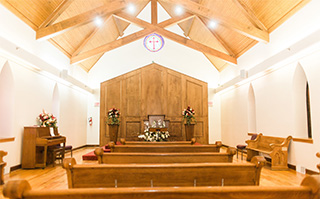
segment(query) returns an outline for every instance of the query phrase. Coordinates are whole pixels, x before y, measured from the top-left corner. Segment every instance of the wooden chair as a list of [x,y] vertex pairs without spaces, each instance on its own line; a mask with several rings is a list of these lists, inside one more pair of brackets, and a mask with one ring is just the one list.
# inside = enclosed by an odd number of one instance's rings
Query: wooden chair
[[[246,144],[240,144],[236,146],[237,150],[237,160],[238,158],[238,151],[241,151],[241,160],[243,160],[243,153],[247,146]],[[254,134],[252,135],[250,140],[255,140],[257,138],[257,134]]]

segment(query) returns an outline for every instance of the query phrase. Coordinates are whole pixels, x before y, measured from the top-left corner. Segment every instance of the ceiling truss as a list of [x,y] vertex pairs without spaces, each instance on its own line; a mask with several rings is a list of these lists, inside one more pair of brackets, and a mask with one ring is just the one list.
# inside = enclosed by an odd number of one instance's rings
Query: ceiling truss
[[[69,63],[74,64],[82,62],[94,56],[104,53],[135,41],[144,37],[152,33],[157,33],[169,39],[193,49],[201,52],[207,55],[212,55],[220,59],[229,64],[236,65],[237,63],[236,55],[228,45],[215,31],[207,27],[211,19],[215,19],[218,24],[255,40],[265,42],[269,42],[269,34],[266,28],[259,19],[255,16],[253,11],[241,0],[233,0],[234,3],[243,14],[251,23],[251,25],[243,24],[219,14],[220,11],[214,8],[209,9],[201,4],[202,0],[198,3],[191,0],[150,0],[151,4],[151,24],[138,18],[125,13],[124,10],[130,2],[138,4],[142,2],[138,0],[117,0],[110,2],[107,6],[105,5],[67,19],[61,21],[57,23],[53,23],[68,7],[74,0],[64,0],[40,26],[36,33],[36,39],[49,39],[64,32],[92,22],[96,16],[102,17],[105,23],[113,17],[120,36],[123,36],[124,29],[117,19],[125,21],[131,24],[134,24],[144,29],[124,37],[120,37],[116,40],[92,49],[84,51],[85,47],[89,42],[94,37],[101,27],[96,27],[80,44],[72,54]],[[208,29],[223,48],[225,52],[220,51],[191,39],[179,35],[169,31],[165,28],[182,22],[192,18],[196,18]],[[175,16],[158,24],[158,13],[157,2],[161,3],[178,4],[188,11],[180,16]],[[184,34],[188,36],[191,28],[191,25]]]

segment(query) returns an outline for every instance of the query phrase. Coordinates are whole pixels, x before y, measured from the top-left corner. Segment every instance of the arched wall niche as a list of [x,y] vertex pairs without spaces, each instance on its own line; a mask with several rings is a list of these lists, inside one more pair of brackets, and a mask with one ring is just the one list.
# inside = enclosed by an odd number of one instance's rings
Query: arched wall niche
[[311,128],[310,117],[308,118],[308,114],[310,116],[310,108],[308,100],[309,100],[309,94],[308,83],[306,75],[304,70],[300,63],[298,63],[295,70],[293,78],[293,101],[294,109],[293,107],[294,115],[294,136],[298,138],[310,138],[312,137],[311,132]]
[[52,101],[52,114],[56,117],[58,122],[59,122],[60,110],[60,96],[58,84],[56,83],[54,87]]
[[12,71],[9,62],[7,61],[0,72],[0,127],[1,131],[0,132],[0,137],[3,138],[7,138],[14,137],[14,132],[13,134],[14,128],[14,80]]
[[251,133],[256,133],[256,110],[255,95],[254,90],[252,84],[250,84],[248,92],[248,131]]

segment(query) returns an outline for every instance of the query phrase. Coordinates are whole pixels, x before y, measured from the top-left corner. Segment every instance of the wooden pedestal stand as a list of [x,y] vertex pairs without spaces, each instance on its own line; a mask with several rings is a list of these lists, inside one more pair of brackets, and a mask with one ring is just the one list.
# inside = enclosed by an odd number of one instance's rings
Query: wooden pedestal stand
[[185,124],[186,141],[191,141],[192,138],[194,138],[194,128],[195,124]]
[[118,136],[118,133],[119,125],[114,125],[108,124],[109,128],[109,136],[110,142],[114,142],[116,144]]

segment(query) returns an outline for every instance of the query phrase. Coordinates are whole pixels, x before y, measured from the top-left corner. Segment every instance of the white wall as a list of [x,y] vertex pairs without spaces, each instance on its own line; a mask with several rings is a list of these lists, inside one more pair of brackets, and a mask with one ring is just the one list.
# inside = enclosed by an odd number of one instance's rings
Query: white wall
[[[208,82],[209,87],[213,87],[217,84],[219,73],[205,57],[203,54],[166,39],[164,48],[159,53],[152,53],[146,50],[143,46],[142,39],[107,53],[98,62],[88,75],[81,69],[77,66],[71,66],[67,57],[47,41],[35,41],[35,31],[0,4],[0,44],[1,62],[9,61],[13,71],[16,86],[15,91],[15,112],[14,131],[15,141],[10,144],[4,143],[0,144],[0,148],[9,152],[9,155],[5,158],[8,163],[6,173],[10,167],[20,164],[23,126],[36,124],[35,117],[44,109],[49,112],[52,111],[52,105],[54,86],[57,82],[59,93],[59,128],[61,133],[67,136],[67,144],[71,144],[75,147],[87,144],[99,144],[99,107],[95,107],[94,104],[100,101],[99,91],[100,83],[117,76],[149,64],[153,61],[164,66],[202,80]],[[90,85],[96,89],[93,95],[70,86],[71,84],[59,78],[62,70],[67,70],[68,74],[84,83],[88,83],[88,76],[90,81]],[[93,117],[93,126],[88,125],[88,117]],[[27,53],[38,58],[36,60],[31,60]],[[32,69],[33,66],[45,71],[36,72],[37,69]]]
[[[319,51],[280,68],[274,71],[252,81],[251,82],[255,93],[256,111],[257,133],[262,133],[266,135],[281,137],[286,137],[290,135],[294,137],[300,137],[300,132],[295,133],[295,104],[293,102],[295,96],[293,87],[294,73],[299,62],[306,74],[310,87],[310,100],[313,144],[302,143],[298,142],[291,142],[289,152],[288,162],[293,165],[300,165],[312,170],[317,171],[316,165],[319,161],[315,154],[319,152],[320,126],[318,121],[320,118],[320,108],[319,104],[320,96],[319,92],[320,88],[320,82],[319,78],[320,72],[320,60],[318,59],[320,55],[320,48]],[[249,82],[239,87],[235,88],[228,91],[217,94],[221,99],[221,128],[222,140],[226,145],[233,146],[242,143],[249,138],[247,134],[248,132],[248,115],[247,99],[249,88]],[[302,96],[306,93],[300,93]]]
[[[60,104],[60,119],[59,123],[61,132],[67,136],[67,142],[75,147],[87,144],[99,144],[99,107],[94,107],[94,103],[100,101],[99,92],[100,83],[117,76],[154,62],[177,71],[207,82],[211,89],[239,75],[241,69],[253,69],[261,63],[265,63],[266,67],[272,67],[280,64],[283,68],[251,82],[256,96],[256,110],[257,130],[269,135],[284,136],[293,131],[292,84],[293,69],[299,61],[305,71],[310,87],[310,92],[314,138],[314,144],[293,143],[290,148],[290,163],[303,165],[314,170],[317,160],[313,158],[319,143],[318,136],[320,126],[316,121],[320,119],[319,90],[318,74],[316,55],[305,56],[293,59],[290,63],[282,64],[281,57],[268,62],[268,60],[302,39],[306,38],[312,33],[320,29],[318,9],[320,5],[320,0],[315,0],[307,4],[303,9],[293,16],[270,35],[270,42],[266,44],[260,43],[251,49],[238,59],[238,67],[230,66],[220,74],[216,70],[203,54],[183,46],[165,38],[165,47],[157,53],[152,53],[143,48],[142,39],[106,53],[98,62],[88,75],[76,66],[69,66],[69,59],[47,41],[36,41],[34,31],[0,4],[0,36],[4,38],[45,61],[59,70],[66,69],[73,77],[91,85],[95,90],[94,96],[58,81]],[[11,166],[20,165],[23,125],[35,125],[35,118],[43,108],[50,112],[52,106],[51,102],[53,90],[57,80],[43,74],[27,69],[25,64],[13,61],[11,56],[1,55],[0,60],[0,68],[8,59],[12,68],[15,82],[15,128],[13,134],[16,138],[13,143],[0,143],[0,149],[8,151],[9,155],[5,159],[8,163],[6,173]],[[223,143],[231,145],[242,143],[247,139],[248,123],[247,103],[249,84],[245,84],[234,89],[224,91],[209,98],[213,101],[213,107],[209,107],[209,137],[210,143],[222,139]],[[88,117],[93,117],[93,126],[89,126],[87,121]],[[306,153],[310,153],[311,160],[305,159]],[[5,46],[0,46],[1,52]]]
[[[100,83],[131,71],[150,64],[154,62],[163,66],[201,80],[207,82],[210,89],[217,85],[219,78],[219,74],[218,72],[202,53],[186,47],[170,40],[164,38],[165,42],[163,49],[156,53],[150,52],[143,47],[143,39],[134,42],[106,53],[102,57],[90,71],[89,74],[89,85],[97,90],[94,91],[100,92]],[[99,139],[98,134],[99,127],[90,127],[88,130],[88,138],[91,144],[95,139],[97,144]],[[92,115],[94,119],[94,123],[99,123],[99,112],[92,106]],[[209,124],[209,134],[214,134],[212,126],[214,118],[211,117]],[[212,139],[213,144],[216,140],[220,140],[219,137],[215,136]],[[100,101],[99,95],[95,98]],[[90,104],[89,107],[94,105]]]
[[248,126],[248,115],[246,110],[248,109],[247,105],[249,85],[247,83],[246,85],[236,88],[230,92],[223,93],[216,96],[216,97],[220,96],[221,112],[221,133],[222,143],[231,146],[235,146],[238,144],[244,144],[244,140],[248,139],[247,138]]
[[94,123],[90,126],[88,123],[87,130],[87,144],[90,145],[98,145],[99,143],[99,139],[100,119],[100,91],[101,90],[97,89],[94,91],[94,95],[91,95],[88,99],[88,105],[87,103],[88,109],[88,116],[87,120],[90,117],[92,117],[92,123]]
[[[165,45],[162,50],[156,53],[149,52],[143,45],[143,40],[140,40],[114,50],[105,54],[89,72],[89,85],[94,88],[98,88],[94,91],[100,92],[100,83],[107,80],[152,63],[152,61],[163,66],[201,80],[207,82],[208,82],[208,87],[214,87],[218,81],[218,72],[205,57],[205,56],[197,51],[185,47],[172,41],[165,39]],[[97,131],[91,131],[100,129],[93,127],[88,130],[88,135],[96,137],[91,139],[99,141]],[[99,118],[99,112],[95,110],[92,114],[94,118]],[[209,120],[209,134],[213,134],[211,126],[213,123]],[[100,101],[99,97],[95,98]],[[95,119],[95,123],[99,122]],[[219,140],[218,138],[213,140]]]
[[[220,75],[220,84],[224,83],[239,75],[240,70],[248,70],[253,68],[266,61],[279,53],[284,50],[288,49],[294,44],[309,36],[310,34],[315,32],[320,29],[320,24],[318,23],[320,19],[320,15],[318,13],[318,9],[320,6],[320,1],[318,0],[311,1],[295,14],[286,21],[270,34],[270,39],[269,43],[259,43],[238,58],[238,66],[231,66],[222,71]],[[282,62],[281,58],[269,60],[266,64],[272,63],[276,64]]]
[[[291,135],[294,137],[301,136],[295,129],[296,113],[296,103],[294,103],[295,93],[293,81],[295,81],[294,75],[299,62],[305,73],[310,89],[311,118],[313,138],[313,144],[304,143],[295,141],[290,143],[288,162],[293,165],[298,165],[317,172],[316,164],[320,161],[315,155],[319,151],[320,127],[319,123],[320,115],[320,89],[319,70],[320,63],[319,59],[320,53],[320,43],[319,31],[320,29],[318,9],[320,6],[320,1],[312,1],[301,10],[293,16],[270,35],[270,43],[266,44],[258,44],[238,59],[239,67],[230,67],[221,73],[221,81],[226,85],[235,78],[239,77],[239,70],[244,69],[249,71],[249,78],[235,85],[216,93],[215,98],[220,98],[221,103],[220,107],[221,131],[222,142],[227,145],[233,146],[242,143],[249,138],[248,134],[248,115],[247,100],[250,82],[252,85],[255,93],[256,113],[256,131],[265,135],[284,137]],[[212,131],[219,131],[219,128]],[[219,110],[219,106],[215,109]]]
[[[14,143],[0,143],[0,149],[9,152],[5,160],[7,162],[6,173],[9,171],[10,167],[21,164],[22,139],[24,126],[28,126],[37,125],[36,117],[41,113],[43,109],[48,112],[52,112],[52,104],[54,88],[57,83],[56,81],[40,73],[31,70],[10,60],[9,63],[13,74],[14,84],[4,86],[14,87],[14,127],[11,135],[15,137]],[[84,91],[79,91],[65,85],[58,83],[60,95],[60,111],[59,132],[67,137],[67,144],[71,144],[75,147],[86,145],[86,128],[87,102],[88,94]],[[0,70],[2,69],[4,61],[5,63],[9,59],[0,56]]]
[[[10,167],[16,166],[21,164],[22,137],[23,133],[23,127],[37,124],[36,118],[44,109],[48,112],[52,112],[52,104],[54,87],[57,83],[59,90],[60,109],[59,114],[59,129],[61,133],[67,137],[67,144],[71,144],[75,147],[86,145],[87,124],[87,108],[89,97],[93,95],[82,90],[59,78],[60,70],[68,70],[70,75],[77,79],[81,78],[83,82],[87,81],[87,74],[77,67],[71,67],[68,58],[47,41],[35,41],[35,31],[16,17],[0,4],[0,71],[6,61],[9,61],[13,76],[14,82],[14,123],[13,132],[9,133],[16,138],[13,142],[4,143],[0,143],[0,149],[8,152],[4,159],[7,163],[5,169],[5,173],[9,172]],[[13,42],[17,46],[13,49],[11,45]],[[43,69],[48,69],[48,71],[36,69],[32,67]],[[25,59],[32,59],[33,56],[37,58],[30,61]],[[25,57],[18,57],[19,53]],[[2,129],[0,129],[0,138],[1,134]],[[13,85],[4,85],[8,87]]]

